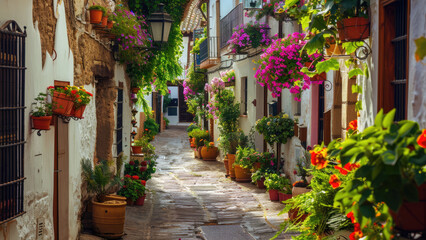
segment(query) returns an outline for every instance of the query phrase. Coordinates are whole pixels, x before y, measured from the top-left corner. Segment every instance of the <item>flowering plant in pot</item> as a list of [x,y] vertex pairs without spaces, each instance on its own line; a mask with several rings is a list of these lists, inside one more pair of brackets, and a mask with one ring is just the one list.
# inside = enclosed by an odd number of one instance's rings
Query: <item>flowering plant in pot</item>
[[94,95],[83,88],[85,87],[69,86],[67,87],[71,89],[70,94],[73,100],[74,104],[70,115],[81,119],[86,107],[86,105],[90,103],[91,99]]
[[74,106],[73,96],[71,94],[71,88],[70,86],[62,87],[58,87],[50,86],[46,89],[48,89],[49,93],[52,97],[53,109],[52,107],[53,113],[60,115],[69,116],[70,116],[73,108]]
[[210,142],[209,140],[205,140],[204,143],[204,145],[201,150],[201,155],[203,159],[203,160],[210,161],[215,161],[218,155],[218,149],[219,148],[215,147],[214,142]]
[[120,186],[121,184],[121,189],[116,193],[119,195],[126,197],[128,205],[133,205],[133,202],[137,200],[145,195],[145,187],[142,182],[143,180],[140,179],[138,175],[133,175],[133,176],[126,174],[122,180]]
[[235,162],[234,162],[233,166],[235,169],[236,181],[242,182],[245,181],[251,182],[251,170],[253,166],[253,159],[249,157],[252,153],[256,152],[253,148],[249,147],[244,147],[238,146],[237,149]]
[[52,119],[52,103],[48,103],[47,98],[47,94],[43,93],[39,93],[39,94],[35,99],[34,98],[35,102],[31,104],[34,106],[34,110],[31,111],[31,118],[33,123],[33,127],[34,129],[45,130],[49,130],[50,128],[50,123]]
[[256,48],[260,46],[267,46],[270,44],[271,40],[268,33],[268,29],[270,29],[269,25],[265,23],[260,23],[256,21],[255,23],[250,22],[245,25],[238,26],[233,29],[233,33],[230,39],[227,43],[230,44],[231,53],[242,53],[244,49],[251,48],[249,47]]
[[158,156],[154,154],[145,157],[144,161],[139,162],[141,161],[134,159],[130,159],[130,161],[124,165],[124,174],[127,174],[132,176],[137,175],[141,180],[145,180],[146,181],[150,179],[151,179],[151,175],[156,172],[156,164],[157,164],[156,160]]
[[91,5],[88,10],[90,11],[90,23],[94,24],[98,24],[101,23],[102,19],[103,16],[106,15],[106,8],[102,6],[98,5]]
[[223,71],[219,73],[221,78],[224,82],[226,87],[233,86],[235,85],[235,73],[234,69],[229,69],[231,70]]
[[284,144],[287,143],[288,139],[294,136],[294,121],[289,118],[288,114],[282,113],[275,116],[265,117],[256,121],[256,125],[255,127],[258,132],[263,135],[266,141],[271,145],[274,143],[280,143]]
[[260,168],[251,175],[252,182],[256,184],[258,188],[262,189],[265,188],[264,182],[265,180],[265,176],[269,174],[274,173],[274,170],[273,170],[266,168]]
[[152,141],[157,134],[159,130],[159,125],[156,123],[155,119],[150,116],[148,116],[144,123],[144,129],[143,136],[147,138],[149,142]]
[[[356,132],[343,141],[333,141],[329,146],[336,146],[330,154],[339,158],[343,166],[355,164],[362,165],[355,172],[354,177],[336,195],[334,204],[347,214],[351,215],[361,228],[359,233],[370,237],[381,236],[390,237],[394,232],[393,223],[398,228],[407,231],[425,231],[425,215],[426,189],[426,130],[421,130],[416,122],[405,120],[395,123],[394,121],[395,109],[385,115],[382,109],[377,115],[373,126],[368,127],[362,132]],[[353,205],[354,200],[358,203]]]
[[303,156],[297,159],[296,164],[296,169],[292,172],[296,175],[300,177],[301,177],[303,184],[304,182],[307,186],[308,181],[307,177],[312,176],[310,173],[310,169],[311,165],[310,160],[311,160],[311,156],[310,152],[305,150]]
[[279,196],[278,192],[282,190],[286,185],[286,178],[276,173],[265,174],[265,179],[264,184],[269,193],[270,199],[272,201],[277,201],[279,200]]
[[260,85],[268,88],[274,98],[280,96],[283,88],[289,89],[291,93],[296,95],[295,100],[300,102],[301,92],[310,88],[311,82],[308,75],[301,71],[305,62],[311,62],[320,57],[320,53],[314,53],[309,55],[304,51],[302,49],[306,43],[304,34],[296,32],[292,34],[289,34],[286,38],[273,40],[271,45],[262,53],[259,60],[258,59],[259,66],[255,73],[255,77]]

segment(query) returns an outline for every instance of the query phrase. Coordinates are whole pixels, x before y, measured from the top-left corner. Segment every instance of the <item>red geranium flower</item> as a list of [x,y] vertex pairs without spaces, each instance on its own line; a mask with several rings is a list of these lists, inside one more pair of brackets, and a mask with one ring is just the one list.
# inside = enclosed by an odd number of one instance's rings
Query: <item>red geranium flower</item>
[[133,180],[138,180],[139,178],[139,176],[135,175],[133,176],[132,177]]
[[334,175],[331,175],[329,182],[334,189],[340,186],[341,184],[341,182],[337,175],[333,174]]
[[71,92],[72,94],[76,94],[78,92],[76,90],[72,90]]
[[293,172],[296,176],[297,172],[295,169]]
[[127,186],[125,185],[123,185],[123,188],[127,188]]
[[350,212],[345,216],[347,217],[352,220],[350,221],[353,223],[355,223],[355,218],[353,212],[352,211]]
[[136,163],[134,161],[130,161],[129,163],[130,165],[134,165]]
[[417,141],[418,145],[423,148],[426,148],[426,129],[423,129],[421,135],[418,136]]
[[321,169],[326,167],[328,163],[328,162],[326,159],[327,154],[327,150],[328,149],[324,148],[323,149],[317,152],[313,151],[315,150],[310,151],[311,155],[311,164],[315,166],[316,166],[317,169]]
[[145,180],[141,180],[141,184],[145,186],[146,186],[146,181]]
[[131,176],[128,174],[125,175],[126,178],[130,178]]
[[55,86],[50,86],[46,89],[53,89],[54,87]]
[[357,129],[357,120],[356,119],[354,120],[349,123],[349,128],[348,126],[347,130],[352,129],[350,130],[356,131]]
[[359,223],[355,223],[354,226],[354,232],[351,233],[349,237],[350,239],[351,240],[357,240],[364,236],[363,235],[362,231],[360,229],[360,225]]

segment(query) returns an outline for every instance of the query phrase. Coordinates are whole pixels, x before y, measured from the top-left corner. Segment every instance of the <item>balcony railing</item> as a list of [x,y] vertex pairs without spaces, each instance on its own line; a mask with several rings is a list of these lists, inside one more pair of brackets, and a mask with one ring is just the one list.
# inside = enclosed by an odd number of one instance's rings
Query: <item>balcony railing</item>
[[233,31],[234,28],[243,24],[244,23],[243,4],[241,3],[238,5],[230,12],[224,17],[220,20],[220,27],[221,31],[220,46],[221,49],[227,46],[227,41],[231,38]]
[[205,69],[213,66],[219,63],[220,63],[220,57],[218,57],[218,51],[217,44],[218,38],[216,37],[208,37],[207,39],[200,44],[200,52],[199,56],[200,62],[200,68]]

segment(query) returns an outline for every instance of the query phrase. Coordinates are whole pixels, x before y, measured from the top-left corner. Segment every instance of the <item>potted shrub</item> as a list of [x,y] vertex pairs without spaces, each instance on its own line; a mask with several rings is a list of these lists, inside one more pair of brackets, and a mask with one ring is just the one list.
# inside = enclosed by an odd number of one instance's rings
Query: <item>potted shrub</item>
[[201,128],[196,124],[195,123],[191,123],[187,129],[186,131],[187,131],[189,139],[190,144],[192,144],[192,140],[193,136],[191,134],[192,130]]
[[282,181],[283,186],[279,192],[278,191],[279,197],[280,204],[281,202],[282,204],[284,200],[285,201],[291,198],[292,198],[292,186],[290,180],[287,178],[283,178]]
[[139,205],[140,204],[144,201],[139,199],[143,197],[145,194],[145,187],[142,183],[143,180],[140,179],[138,175],[133,175],[133,176],[126,174],[123,179],[121,183],[121,189],[116,193],[119,195],[126,197],[127,201],[127,205],[133,205],[135,201],[136,201],[139,200]]
[[294,136],[294,120],[290,119],[288,115],[284,113],[281,113],[275,116],[264,117],[256,122],[256,130],[264,136],[266,142],[273,146],[274,143],[279,143],[283,144],[287,143],[288,139]]
[[236,153],[238,144],[238,135],[240,135],[236,132],[230,132],[232,133],[228,133],[225,137],[226,139],[225,144],[226,142],[229,144],[227,148],[228,149],[227,154],[229,170],[231,178],[234,179],[236,178],[234,165],[236,157]]
[[279,199],[279,191],[280,191],[284,188],[286,180],[285,181],[286,178],[279,175],[275,173],[271,173],[266,175],[265,174],[265,179],[264,184],[269,193],[270,199],[272,201],[278,201]]
[[81,119],[85,110],[87,104],[89,104],[93,95],[89,92],[84,89],[83,87],[69,86],[70,90],[71,88],[70,94],[71,98],[72,98],[74,103],[71,112],[71,116]]
[[132,150],[132,153],[135,154],[142,154],[142,145],[143,147],[146,141],[144,138],[140,138],[142,139],[135,140],[132,144],[131,146]]
[[33,104],[35,109],[31,112],[32,125],[34,129],[44,130],[48,130],[50,129],[50,125],[52,118],[52,104],[47,102],[47,94],[43,93],[39,93],[39,95],[34,99],[35,101]]
[[119,183],[119,179],[113,176],[113,174],[109,168],[107,161],[102,161],[92,168],[92,161],[88,159],[83,159],[81,162],[83,179],[86,181],[88,191],[95,194],[95,197],[92,201],[92,210],[93,228],[98,236],[112,238],[118,238],[124,235],[124,227],[126,202],[117,200],[111,200],[105,201],[105,196]]
[[238,182],[250,182],[251,180],[251,174],[250,170],[252,169],[253,165],[252,157],[251,159],[249,156],[256,151],[250,147],[246,147],[244,148],[240,146],[238,146],[236,154],[236,159],[233,165],[235,169],[235,174],[237,183]]
[[258,170],[254,172],[251,176],[252,182],[256,184],[256,186],[260,189],[264,189],[265,187],[264,183],[265,179],[265,174],[267,173],[263,171],[265,170],[259,169]]
[[206,130],[198,129],[194,129],[191,133],[194,138],[194,142],[196,155],[198,158],[202,158],[201,151],[205,141],[209,141],[210,137],[209,132]]
[[159,126],[156,122],[155,119],[149,116],[148,116],[144,123],[144,130],[143,135],[148,138],[148,142],[152,141],[157,134],[159,130]]
[[359,0],[355,1],[351,0],[342,0],[341,2],[333,3],[339,5],[336,7],[339,7],[341,16],[338,16],[337,27],[339,35],[339,39],[342,41],[355,41],[364,39],[370,37],[370,30],[369,25],[370,23],[368,15],[369,8],[370,4],[370,0]]
[[[426,130],[421,130],[416,122],[405,120],[395,123],[394,121],[395,109],[384,115],[382,109],[377,115],[373,126],[368,127],[362,132],[353,134],[343,141],[332,141],[327,148],[332,148],[330,155],[337,156],[343,166],[356,164],[361,166],[355,170],[354,176],[336,195],[334,204],[342,209],[347,214],[351,213],[355,221],[361,224],[363,235],[378,234],[374,231],[378,225],[381,233],[387,236],[394,235],[392,221],[400,229],[412,232],[426,230],[425,215],[425,189],[426,173],[425,169],[426,161]],[[352,205],[352,201],[357,201],[357,205]]]
[[154,154],[145,157],[144,161],[140,161],[136,159],[132,159],[127,163],[125,163],[124,168],[124,174],[126,175],[135,176],[135,175],[139,177],[139,179],[147,181],[153,176],[150,176],[156,172],[156,160],[158,156]]
[[98,5],[94,5],[89,7],[90,15],[90,23],[95,24],[97,24],[101,23],[103,15],[106,14],[106,9],[102,6]]
[[203,159],[203,160],[208,161],[215,161],[218,155],[218,148],[214,146],[214,142],[210,142],[206,140],[205,139],[204,145],[201,150],[201,155]]

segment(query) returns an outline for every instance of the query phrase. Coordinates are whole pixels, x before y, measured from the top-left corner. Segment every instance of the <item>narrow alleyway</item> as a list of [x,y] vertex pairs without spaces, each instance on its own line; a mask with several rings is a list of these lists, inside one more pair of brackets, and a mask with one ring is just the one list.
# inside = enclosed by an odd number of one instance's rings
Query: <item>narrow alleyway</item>
[[[127,207],[125,230],[126,235],[123,239],[130,240],[150,239],[154,240],[189,239],[203,239],[202,227],[206,233],[211,230],[214,235],[208,235],[207,239],[251,239],[245,230],[255,239],[270,239],[276,232],[284,216],[276,216],[284,206],[276,202],[270,202],[269,197],[266,192],[249,183],[237,183],[226,178],[223,163],[218,161],[211,162],[195,159],[187,139],[185,128],[181,127],[173,127],[156,136],[154,143],[156,147],[156,152],[159,156],[157,172],[148,183],[147,187],[150,191],[143,207],[134,206]],[[278,239],[289,239],[290,235],[283,235]],[[228,230],[236,234],[229,235]]]

